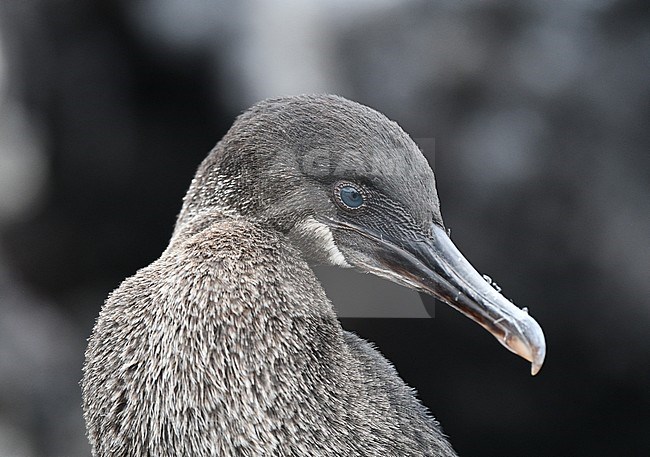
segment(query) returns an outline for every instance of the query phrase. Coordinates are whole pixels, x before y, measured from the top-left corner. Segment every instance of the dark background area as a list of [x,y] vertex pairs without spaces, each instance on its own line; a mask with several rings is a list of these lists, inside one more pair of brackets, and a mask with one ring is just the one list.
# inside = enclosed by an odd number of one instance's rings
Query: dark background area
[[[144,0],[131,1],[9,0],[0,3],[0,456],[82,456],[90,453],[84,434],[79,384],[86,339],[104,298],[121,280],[155,259],[166,247],[184,193],[199,162],[226,131],[238,113],[260,98],[297,93],[333,92],[369,105],[398,121],[410,135],[436,147],[424,148],[437,176],[443,216],[456,244],[476,267],[497,280],[508,297],[531,311],[547,333],[548,361],[538,376],[530,377],[528,365],[499,346],[488,333],[444,305],[436,305],[435,319],[343,319],[344,326],[375,342],[440,421],[458,452],[465,456],[641,456],[650,453],[650,99],[650,23],[646,1],[384,1],[375,2]],[[367,308],[372,311],[374,294],[363,278],[355,276],[339,287],[368,288]]]

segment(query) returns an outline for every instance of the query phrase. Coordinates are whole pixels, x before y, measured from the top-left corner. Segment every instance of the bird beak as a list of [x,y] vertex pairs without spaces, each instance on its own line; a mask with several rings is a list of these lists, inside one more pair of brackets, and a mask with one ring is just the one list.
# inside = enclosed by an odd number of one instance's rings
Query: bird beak
[[356,225],[338,222],[336,228],[354,231],[372,241],[373,249],[372,262],[364,261],[360,268],[391,280],[407,287],[427,293],[453,307],[485,328],[506,348],[532,363],[531,372],[534,376],[541,368],[544,361],[546,348],[544,334],[538,323],[529,315],[526,309],[520,309],[502,295],[476,271],[464,257],[441,227],[434,225],[430,236],[414,240],[391,240],[384,237],[379,237]]

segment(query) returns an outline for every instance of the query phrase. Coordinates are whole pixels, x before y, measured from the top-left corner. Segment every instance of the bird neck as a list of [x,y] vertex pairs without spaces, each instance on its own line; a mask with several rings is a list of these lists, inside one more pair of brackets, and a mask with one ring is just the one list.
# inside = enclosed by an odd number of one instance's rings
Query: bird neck
[[[251,383],[250,377],[265,376],[280,369],[287,380],[292,376],[300,377],[300,382],[310,384],[329,374],[329,367],[314,361],[326,359],[329,364],[336,363],[344,346],[343,333],[332,306],[317,278],[300,253],[283,234],[270,230],[242,217],[213,211],[185,219],[177,227],[169,247],[161,259],[167,266],[171,284],[170,295],[162,300],[166,305],[156,311],[158,322],[169,322],[169,328],[188,327],[187,337],[182,343],[191,369],[207,372],[215,367],[239,366],[238,377],[230,377],[229,382]],[[208,353],[211,359],[199,364],[195,358]],[[168,347],[178,347],[179,341],[169,341]],[[170,338],[179,336],[176,332],[165,335]]]

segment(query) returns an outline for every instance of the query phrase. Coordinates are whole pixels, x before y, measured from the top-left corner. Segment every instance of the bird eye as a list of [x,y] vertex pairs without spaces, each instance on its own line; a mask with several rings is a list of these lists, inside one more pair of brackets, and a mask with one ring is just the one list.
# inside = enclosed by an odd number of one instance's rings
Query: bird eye
[[364,204],[364,200],[362,192],[358,188],[351,184],[347,183],[342,183],[337,186],[336,194],[337,200],[345,209],[356,209],[360,207]]

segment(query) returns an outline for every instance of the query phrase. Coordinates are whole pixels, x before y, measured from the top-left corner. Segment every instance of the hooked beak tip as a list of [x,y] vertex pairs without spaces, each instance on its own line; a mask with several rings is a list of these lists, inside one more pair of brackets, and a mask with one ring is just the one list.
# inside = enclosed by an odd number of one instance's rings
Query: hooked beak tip
[[529,324],[529,328],[523,332],[518,334],[511,334],[502,340],[503,345],[512,352],[520,356],[531,363],[531,375],[535,376],[541,369],[545,359],[546,351],[545,339],[540,326],[530,317]]
[[533,359],[531,362],[531,375],[534,376],[540,371],[544,362],[545,356],[545,347],[542,347],[541,350],[536,351],[533,355]]

